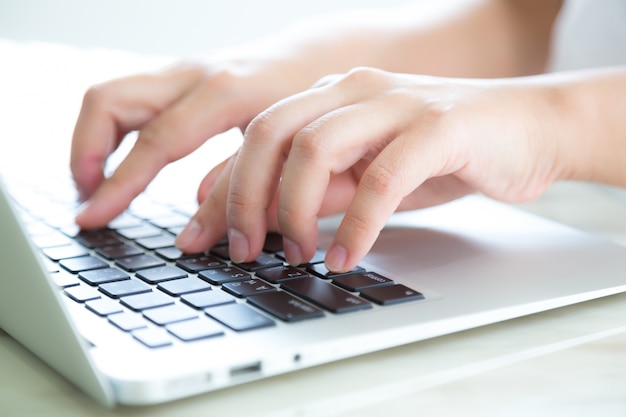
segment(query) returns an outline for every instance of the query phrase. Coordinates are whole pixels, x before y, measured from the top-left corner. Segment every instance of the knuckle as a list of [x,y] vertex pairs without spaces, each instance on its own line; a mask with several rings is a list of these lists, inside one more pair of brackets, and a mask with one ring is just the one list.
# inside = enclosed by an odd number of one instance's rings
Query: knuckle
[[111,95],[109,92],[108,84],[91,85],[85,93],[83,99],[83,107],[91,109],[92,108],[99,108],[106,107],[106,103],[108,103],[111,99]]
[[360,85],[358,86],[375,84],[376,85],[382,81],[385,77],[383,71],[374,68],[366,67],[356,67],[349,71],[348,71],[340,82],[349,85]]
[[320,161],[325,159],[329,154],[329,142],[326,137],[314,123],[301,129],[294,137],[292,145],[292,152],[305,161]]
[[399,197],[398,175],[393,170],[382,164],[372,164],[362,177],[360,185],[364,191],[379,198],[385,198],[398,199]]
[[244,136],[244,142],[263,145],[271,142],[275,139],[274,137],[277,130],[277,125],[275,121],[275,112],[273,108],[270,108],[261,113],[252,120],[247,127]]

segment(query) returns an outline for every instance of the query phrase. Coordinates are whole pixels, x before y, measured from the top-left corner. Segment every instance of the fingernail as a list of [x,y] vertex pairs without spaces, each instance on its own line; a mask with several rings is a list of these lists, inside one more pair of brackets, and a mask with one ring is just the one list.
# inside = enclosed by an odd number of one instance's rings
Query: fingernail
[[229,245],[229,255],[232,261],[236,263],[241,263],[245,261],[248,256],[249,252],[249,244],[247,239],[245,235],[237,230],[231,228],[228,233]]
[[342,246],[336,245],[338,246],[332,246],[327,253],[325,261],[326,266],[330,271],[335,272],[343,272],[347,258],[347,253],[346,249]]
[[300,248],[296,243],[291,240],[287,238],[283,238],[283,248],[285,252],[285,256],[288,263],[293,266],[297,266],[301,264],[303,260],[302,257],[302,252]]
[[77,224],[81,224],[89,210],[89,208],[91,204],[90,200],[88,200],[84,202],[77,208],[75,217],[74,219]]
[[197,240],[200,236],[202,232],[202,228],[199,222],[195,219],[191,219],[180,234],[177,237],[175,242],[178,247],[184,248],[188,246]]

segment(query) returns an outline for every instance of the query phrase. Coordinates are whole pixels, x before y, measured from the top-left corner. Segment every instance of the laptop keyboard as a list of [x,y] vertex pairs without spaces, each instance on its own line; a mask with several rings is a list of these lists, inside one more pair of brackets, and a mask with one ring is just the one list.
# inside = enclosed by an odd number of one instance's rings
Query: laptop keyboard
[[358,266],[348,273],[332,274],[324,266],[324,250],[318,250],[310,263],[296,267],[286,264],[279,234],[268,234],[262,254],[253,262],[236,265],[229,260],[227,240],[223,241],[204,253],[184,254],[174,246],[174,239],[186,224],[195,208],[182,208],[158,202],[144,195],[140,196],[125,213],[112,221],[106,229],[95,231],[82,231],[72,222],[76,207],[75,193],[70,186],[67,190],[68,199],[59,199],[59,193],[49,194],[43,189],[36,190],[12,187],[12,194],[22,212],[22,218],[34,243],[41,250],[51,278],[69,299],[84,306],[86,310],[102,318],[150,348],[159,348],[178,342],[189,342],[275,326],[277,321],[293,323],[343,314],[355,314],[397,303],[418,301],[425,297],[418,291],[396,283],[392,279]]

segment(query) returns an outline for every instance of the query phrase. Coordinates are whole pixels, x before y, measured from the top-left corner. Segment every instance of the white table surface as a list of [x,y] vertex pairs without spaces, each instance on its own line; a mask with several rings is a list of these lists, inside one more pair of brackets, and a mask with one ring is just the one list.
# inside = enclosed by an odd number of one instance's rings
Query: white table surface
[[[226,416],[454,416],[588,416],[626,416],[626,293],[577,305],[330,364],[171,403],[152,407],[119,407],[113,410],[102,409],[0,330],[0,416]],[[66,163],[69,138],[84,89],[89,85],[118,75],[159,67],[166,59],[141,57],[115,51],[80,50],[51,44],[23,44],[0,40],[0,168],[4,171],[16,168],[35,176],[45,174],[48,167]],[[558,220],[626,245],[626,205],[605,189],[584,184],[558,184],[538,201],[522,206],[527,210]]]

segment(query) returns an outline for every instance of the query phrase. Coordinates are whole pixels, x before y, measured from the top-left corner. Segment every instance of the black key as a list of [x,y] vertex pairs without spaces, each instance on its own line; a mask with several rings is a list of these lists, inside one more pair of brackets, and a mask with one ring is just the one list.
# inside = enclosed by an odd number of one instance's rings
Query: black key
[[363,267],[357,265],[355,268],[350,271],[339,273],[334,273],[329,271],[323,263],[316,264],[306,264],[306,271],[311,273],[322,278],[332,278],[344,275],[352,274],[366,271]]
[[281,287],[317,305],[334,313],[343,313],[372,307],[370,303],[333,285],[318,278],[310,277],[285,281],[281,283]]
[[82,257],[72,258],[60,260],[59,263],[63,268],[72,273],[78,273],[84,271],[94,270],[99,269],[107,268],[110,266],[105,262],[100,259],[90,256],[84,256]]
[[49,258],[55,261],[58,261],[62,259],[74,258],[75,257],[85,256],[89,254],[89,251],[84,247],[76,243],[72,243],[71,245],[62,246],[43,249],[43,253]]
[[170,297],[160,292],[149,292],[140,294],[123,297],[119,301],[127,307],[135,311],[141,311],[152,308],[160,307],[172,304],[174,304],[174,300]]
[[150,284],[156,284],[165,281],[177,279],[187,277],[187,273],[179,268],[172,266],[167,265],[154,268],[144,269],[136,273],[136,276],[141,279]]
[[211,285],[204,281],[195,277],[189,277],[163,282],[158,284],[157,288],[172,296],[177,297],[181,295],[196,292],[203,291],[211,289]]
[[275,253],[281,251],[283,248],[283,239],[281,234],[275,233],[267,233],[263,248],[263,252]]
[[210,253],[217,256],[222,259],[226,260],[230,260],[229,253],[229,249],[227,245],[220,245],[214,247],[210,249]]
[[252,276],[244,271],[238,268],[232,267],[226,267],[214,269],[201,271],[198,273],[198,277],[212,284],[216,285],[220,285],[226,282],[240,281],[248,279]]
[[151,268],[165,265],[165,262],[159,259],[147,254],[142,254],[142,255],[120,258],[115,261],[116,265],[117,265],[128,271],[133,272],[143,269]]
[[92,271],[85,271],[78,274],[79,278],[90,285],[94,286],[106,283],[127,280],[131,277],[126,273],[118,269],[114,268],[105,268],[101,269]]
[[392,280],[374,272],[365,272],[363,273],[341,276],[333,278],[333,283],[349,291],[357,292],[363,289],[379,286],[393,284]]
[[124,312],[110,315],[107,317],[109,322],[110,322],[122,330],[127,332],[147,327],[146,320],[141,316],[136,314]]
[[257,279],[252,279],[243,281],[231,282],[223,284],[222,289],[227,292],[231,294],[241,298],[250,296],[255,294],[259,294],[276,291],[276,288],[269,284],[261,280]]
[[228,294],[222,291],[214,291],[205,291],[187,294],[181,296],[181,301],[197,309],[202,309],[215,306],[233,303],[235,302],[235,298]]
[[261,269],[274,267],[283,265],[283,261],[275,257],[268,254],[263,253],[253,261],[236,265],[247,271],[256,271]]
[[109,299],[103,298],[87,301],[85,304],[86,308],[91,311],[100,316],[106,316],[123,312],[123,309],[120,304]]
[[101,297],[97,290],[91,287],[84,285],[78,285],[76,286],[72,286],[64,289],[64,293],[70,298],[75,301],[81,303],[91,300],[97,299]]
[[190,320],[198,317],[198,313],[187,306],[174,304],[162,307],[149,309],[143,312],[144,317],[145,317],[154,323],[162,326],[169,324],[186,320]]
[[280,266],[278,267],[260,270],[256,272],[257,276],[269,282],[274,283],[279,283],[283,281],[298,278],[308,277],[309,275],[304,271],[295,267],[289,266]]
[[110,230],[101,230],[99,231],[94,231],[90,232],[82,231],[76,236],[76,240],[83,245],[89,248],[96,248],[113,245],[118,245],[123,243],[119,237],[114,231]]
[[189,272],[194,273],[198,273],[199,271],[216,268],[225,267],[226,265],[225,263],[214,257],[209,255],[201,255],[187,258],[179,259],[175,265]]
[[131,279],[122,281],[106,283],[99,286],[100,291],[112,298],[118,298],[138,294],[146,293],[152,291],[152,288],[147,284],[135,279]]
[[205,309],[205,313],[209,316],[232,329],[236,331],[245,331],[274,326],[275,322],[269,318],[259,313],[246,305],[238,303],[234,303]]
[[163,329],[157,328],[146,328],[142,329],[136,330],[132,332],[133,337],[148,347],[152,348],[156,348],[168,346],[172,344],[172,341],[169,335]]
[[96,249],[96,253],[106,258],[111,260],[143,254],[144,250],[136,246],[124,243],[124,244],[102,247]]
[[152,250],[162,248],[174,246],[175,236],[168,233],[163,232],[161,235],[143,238],[135,240],[136,243],[144,248]]
[[290,322],[313,318],[323,317],[324,313],[317,308],[303,301],[284,291],[276,291],[263,294],[255,295],[247,299],[249,303],[263,310],[284,321]]
[[380,287],[376,287],[363,290],[360,294],[362,297],[381,305],[388,305],[402,302],[419,300],[424,298],[423,294],[417,291],[411,289],[401,284],[394,285],[389,285]]
[[[321,263],[323,263],[325,259],[326,253],[326,251],[321,249],[317,249],[313,256],[305,265]],[[285,256],[284,251],[280,251],[275,254],[275,256],[283,260],[286,260]]]
[[224,330],[220,325],[213,321],[208,319],[202,320],[189,320],[182,322],[171,324],[166,326],[166,329],[180,339],[186,342],[198,340],[206,338],[220,336],[224,334]]

